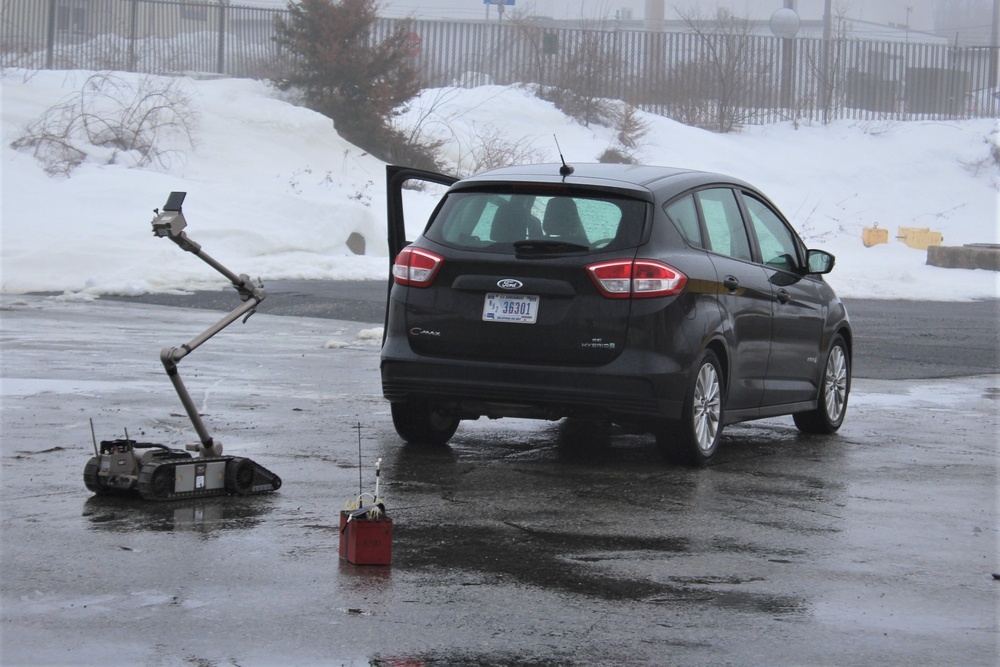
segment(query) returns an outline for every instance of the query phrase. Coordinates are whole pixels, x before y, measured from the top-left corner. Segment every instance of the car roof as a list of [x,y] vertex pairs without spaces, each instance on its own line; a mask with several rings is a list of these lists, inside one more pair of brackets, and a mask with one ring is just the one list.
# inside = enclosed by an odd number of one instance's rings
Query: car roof
[[690,188],[713,184],[725,184],[756,190],[751,185],[733,177],[721,174],[690,169],[650,165],[634,165],[591,163],[571,165],[573,169],[571,174],[564,176],[560,171],[563,166],[559,163],[547,163],[506,167],[490,170],[461,180],[454,185],[453,189],[478,188],[491,184],[508,184],[520,182],[543,184],[562,184],[571,186],[603,188],[622,191],[651,200],[654,192],[660,199],[669,198]]

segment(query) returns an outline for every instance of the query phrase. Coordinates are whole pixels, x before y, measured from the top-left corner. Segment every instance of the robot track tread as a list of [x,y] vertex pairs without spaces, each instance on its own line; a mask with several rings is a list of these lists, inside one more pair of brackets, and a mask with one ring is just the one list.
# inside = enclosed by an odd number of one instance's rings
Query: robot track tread
[[143,465],[139,473],[136,487],[143,499],[159,501],[227,495],[250,495],[272,492],[280,488],[281,480],[276,474],[247,458],[230,456],[217,457],[157,460]]

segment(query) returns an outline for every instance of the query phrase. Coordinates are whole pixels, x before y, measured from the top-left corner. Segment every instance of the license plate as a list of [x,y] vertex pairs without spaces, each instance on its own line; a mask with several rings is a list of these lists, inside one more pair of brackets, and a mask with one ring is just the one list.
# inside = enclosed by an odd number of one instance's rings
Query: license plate
[[486,294],[482,320],[487,321],[521,323],[534,324],[536,320],[539,302],[539,297],[534,295],[508,294],[490,293]]

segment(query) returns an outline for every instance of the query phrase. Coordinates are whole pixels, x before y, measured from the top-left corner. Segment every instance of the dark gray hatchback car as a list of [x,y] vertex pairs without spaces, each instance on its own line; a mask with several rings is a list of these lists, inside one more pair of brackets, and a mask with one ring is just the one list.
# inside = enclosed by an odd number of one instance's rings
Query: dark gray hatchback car
[[[598,418],[649,431],[671,459],[702,464],[714,455],[724,424],[790,413],[800,430],[816,433],[836,432],[844,418],[850,389],[852,336],[846,308],[821,276],[834,268],[833,255],[806,247],[776,207],[750,184],[718,174],[654,166],[545,164],[498,169],[462,180],[399,167],[388,167],[389,237],[392,276],[381,359],[382,386],[399,436],[409,442],[446,443],[466,419],[516,417],[554,420],[566,417]],[[419,238],[406,240],[402,191],[420,180],[449,186]]]

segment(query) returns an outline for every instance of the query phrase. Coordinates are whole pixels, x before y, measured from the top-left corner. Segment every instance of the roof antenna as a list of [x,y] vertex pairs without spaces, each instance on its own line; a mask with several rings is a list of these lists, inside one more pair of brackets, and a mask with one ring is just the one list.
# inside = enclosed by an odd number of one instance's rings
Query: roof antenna
[[574,168],[566,163],[562,153],[556,135],[553,135],[562,165],[559,170],[560,176],[566,177],[570,175],[574,172]]

